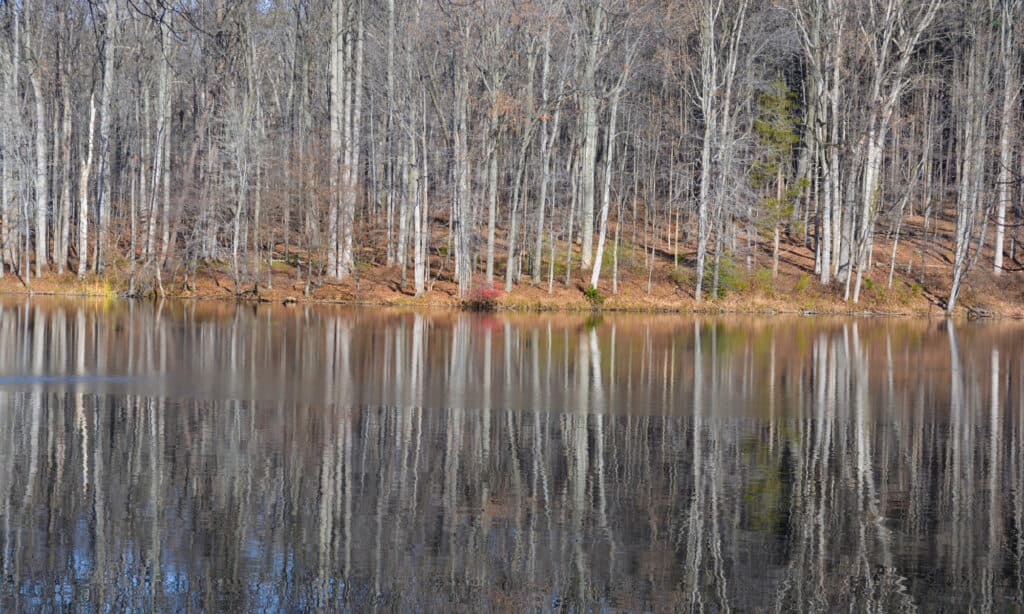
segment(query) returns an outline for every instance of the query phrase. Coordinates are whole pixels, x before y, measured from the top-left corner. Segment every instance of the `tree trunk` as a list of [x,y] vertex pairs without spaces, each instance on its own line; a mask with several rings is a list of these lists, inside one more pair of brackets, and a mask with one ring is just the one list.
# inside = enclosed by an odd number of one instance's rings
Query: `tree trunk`
[[695,300],[699,303],[703,297],[704,273],[709,234],[709,209],[711,205],[712,183],[711,170],[714,141],[717,131],[717,92],[718,70],[715,43],[715,33],[717,13],[714,0],[704,0],[701,17],[700,30],[700,77],[701,89],[700,100],[703,123],[703,131],[701,149],[701,164],[697,214],[696,283],[694,293]]
[[47,172],[47,151],[45,121],[45,102],[43,97],[40,77],[34,70],[30,76],[34,95],[36,116],[35,133],[35,234],[34,248],[35,252],[35,276],[40,278],[44,266],[47,264],[47,213],[48,199]]
[[581,210],[580,222],[581,230],[581,265],[584,270],[589,270],[593,263],[593,237],[596,163],[598,141],[597,118],[598,97],[596,78],[597,66],[599,62],[599,46],[604,27],[604,10],[600,1],[588,5],[586,44],[582,69],[581,89],[582,157],[580,168],[581,194],[580,192]]
[[67,263],[68,254],[70,211],[72,206],[71,185],[72,174],[71,153],[71,144],[72,132],[71,117],[72,113],[67,72],[61,72],[65,79],[62,83],[62,119],[61,138],[62,186],[57,228],[55,234],[55,242],[54,257],[56,261],[58,274],[63,274]]
[[[531,273],[531,283],[536,286],[541,280],[542,255],[546,208],[548,197],[548,191],[551,179],[551,152],[556,135],[557,137],[561,105],[556,106],[550,128],[548,116],[549,104],[549,95],[548,86],[550,67],[551,43],[551,33],[549,29],[545,34],[542,66],[541,89],[541,184],[537,203],[535,247]],[[564,84],[564,78],[560,78],[558,91],[560,97]]]
[[1010,185],[1012,181],[1011,171],[1012,157],[1011,147],[1016,117],[1016,105],[1020,89],[1019,76],[1020,62],[1015,33],[1021,4],[1020,0],[1002,0],[1001,5],[1000,34],[1000,60],[1003,76],[1003,96],[1000,123],[999,150],[998,195],[995,239],[993,247],[994,253],[994,272],[998,275],[1003,271],[1004,244],[1006,221],[1006,207],[1012,197]]
[[89,118],[87,136],[86,154],[81,160],[79,173],[78,198],[79,202],[78,209],[78,245],[77,249],[78,255],[77,274],[80,279],[85,276],[88,258],[88,189],[94,150],[94,131],[96,111],[95,96],[91,94],[89,104]]
[[350,90],[346,88],[346,99],[350,101],[351,108],[346,105],[345,156],[344,174],[345,186],[343,194],[342,220],[339,271],[341,278],[352,273],[355,267],[354,243],[355,239],[355,215],[357,205],[361,147],[362,106],[364,54],[364,19],[362,2],[358,2],[351,9],[355,14],[355,39],[351,45],[347,45],[350,62],[353,66],[353,78]]
[[497,93],[495,92],[491,102],[493,107],[490,113],[491,118],[488,136],[492,141],[488,147],[487,174],[487,211],[488,219],[487,223],[486,264],[485,275],[488,284],[493,284],[494,278],[494,269],[498,184],[498,149],[499,141],[497,113]]
[[111,186],[110,173],[110,137],[112,122],[111,102],[114,84],[114,49],[118,20],[116,0],[105,0],[105,15],[106,21],[103,42],[103,84],[100,103],[100,131],[99,164],[96,189],[97,215],[98,228],[94,261],[94,268],[98,275],[103,273],[105,264],[105,253],[110,213]]
[[171,48],[170,25],[165,21],[166,17],[160,23],[161,46],[164,51],[159,71],[160,82],[158,88],[159,97],[161,102],[160,114],[161,124],[158,128],[158,134],[162,133],[161,156],[161,163],[162,175],[159,180],[162,190],[161,225],[162,229],[160,255],[156,265],[158,279],[161,268],[165,265],[172,241],[170,183],[171,153],[172,109],[169,79],[171,56]]
[[984,52],[977,48],[982,44],[976,40],[968,52],[968,64],[964,69],[966,76],[966,89],[961,92],[964,107],[961,117],[961,126],[958,137],[959,156],[957,182],[956,220],[951,288],[946,308],[947,315],[952,315],[968,268],[970,245],[976,224],[978,195],[976,189],[980,182],[978,178],[983,172],[983,167],[979,168],[977,157],[981,148],[978,144],[983,138],[980,133],[984,125],[984,111],[979,107],[984,104],[978,94],[984,77],[981,73],[980,57]]
[[326,236],[327,248],[327,275],[332,278],[339,278],[341,274],[339,263],[339,226],[344,187],[342,176],[344,98],[343,90],[347,88],[342,38],[345,36],[343,28],[346,9],[346,0],[333,0],[331,15],[330,54],[330,96],[329,183],[330,189],[328,213],[328,227]]
[[17,268],[16,239],[12,241],[12,231],[15,224],[15,203],[18,190],[15,171],[16,160],[12,153],[17,147],[20,124],[20,114],[18,102],[18,79],[20,68],[20,19],[19,10],[11,11],[13,24],[9,58],[5,58],[10,64],[10,76],[4,80],[4,86],[0,93],[4,107],[7,111],[4,117],[0,117],[0,144],[4,148],[0,155],[2,166],[0,193],[0,278],[4,275],[5,264],[9,262],[12,269]]
[[[399,245],[395,246],[393,228],[395,197],[395,168],[396,164],[395,111],[397,93],[395,86],[395,57],[396,15],[395,0],[387,0],[386,50],[385,68],[386,76],[386,110],[383,158],[385,162],[384,171],[386,222],[386,261],[389,266],[395,263],[396,253],[402,253],[400,246],[402,235],[399,230]],[[405,264],[402,260],[399,264],[405,272]],[[411,70],[411,62],[407,62],[407,70]],[[412,225],[416,227],[415,218]],[[416,238],[414,235],[414,252]]]
[[607,232],[608,217],[610,205],[610,193],[616,135],[618,106],[621,93],[628,73],[624,72],[621,81],[612,94],[609,110],[609,121],[607,132],[605,158],[605,170],[604,174],[598,238],[596,254],[592,269],[590,287],[597,289],[599,281]]
[[[453,212],[455,241],[455,266],[459,295],[463,297],[469,292],[472,281],[473,226],[472,205],[470,201],[469,179],[470,175],[468,145],[468,126],[469,80],[466,67],[466,56],[467,50],[463,48],[456,51],[454,60],[455,68],[453,72],[454,106],[453,137],[455,184],[455,208]],[[462,36],[464,41],[468,40],[469,34],[467,26],[463,26]]]

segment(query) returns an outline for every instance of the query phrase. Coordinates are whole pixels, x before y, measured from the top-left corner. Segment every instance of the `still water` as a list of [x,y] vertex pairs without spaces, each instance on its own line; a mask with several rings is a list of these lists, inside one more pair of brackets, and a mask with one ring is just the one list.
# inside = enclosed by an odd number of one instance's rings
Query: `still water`
[[1024,323],[946,324],[942,321],[648,316],[488,315],[193,303],[101,303],[8,299],[0,300],[0,610],[158,611],[555,611],[1020,611],[1024,606]]

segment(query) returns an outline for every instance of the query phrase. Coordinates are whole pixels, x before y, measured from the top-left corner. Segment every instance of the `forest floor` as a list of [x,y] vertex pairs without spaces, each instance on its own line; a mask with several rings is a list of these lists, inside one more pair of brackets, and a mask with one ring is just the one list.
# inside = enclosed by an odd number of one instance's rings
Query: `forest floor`
[[[765,313],[876,314],[942,316],[951,281],[953,219],[944,215],[924,233],[922,217],[906,218],[896,254],[896,265],[892,288],[887,284],[892,243],[881,231],[875,243],[872,267],[866,273],[859,303],[843,301],[844,284],[821,285],[813,273],[814,251],[802,244],[802,237],[783,237],[778,275],[772,277],[771,241],[759,236],[748,268],[745,237],[738,238],[735,260],[722,257],[720,297],[694,301],[693,245],[681,245],[677,262],[667,243],[655,246],[654,266],[650,268],[642,246],[620,245],[617,292],[613,292],[611,249],[606,250],[600,286],[604,310],[722,313]],[[334,303],[423,307],[458,307],[461,303],[451,272],[452,260],[434,252],[431,257],[431,278],[424,296],[414,297],[411,266],[404,288],[400,269],[372,263],[385,258],[369,251],[360,254],[356,273],[340,283],[325,279],[306,290],[304,271],[281,260],[274,260],[269,285],[265,262],[261,273],[236,287],[227,264],[212,263],[199,268],[189,289],[179,274],[163,281],[167,297],[310,303]],[[993,274],[991,249],[984,250],[962,286],[957,315],[1024,318],[1024,268],[1018,260],[1006,259],[1004,272]],[[509,294],[499,293],[498,308],[529,310],[593,310],[583,291],[590,279],[579,270],[579,245],[575,245],[571,281],[566,285],[565,266],[566,244],[556,245],[555,280],[548,291],[549,262],[543,261],[543,278],[535,285],[527,274]],[[117,296],[128,288],[126,267],[113,265],[102,279],[93,274],[79,281],[73,273],[47,273],[27,284],[11,273],[0,279],[0,293]],[[504,260],[495,262],[495,286],[503,287]],[[709,264],[705,288],[711,287]],[[444,236],[438,223],[438,237]]]

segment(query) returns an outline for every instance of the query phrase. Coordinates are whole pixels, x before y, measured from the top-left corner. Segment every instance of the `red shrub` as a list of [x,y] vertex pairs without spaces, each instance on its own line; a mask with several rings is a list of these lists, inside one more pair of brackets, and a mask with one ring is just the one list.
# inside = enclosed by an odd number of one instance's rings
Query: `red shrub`
[[476,311],[493,311],[497,309],[499,299],[504,295],[503,291],[492,283],[486,282],[479,282],[474,284],[462,302],[462,308],[467,310]]

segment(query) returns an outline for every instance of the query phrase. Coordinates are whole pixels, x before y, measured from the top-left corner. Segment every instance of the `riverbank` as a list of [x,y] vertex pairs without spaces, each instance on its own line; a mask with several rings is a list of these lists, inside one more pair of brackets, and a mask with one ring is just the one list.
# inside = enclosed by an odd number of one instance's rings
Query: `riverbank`
[[[507,310],[614,311],[699,313],[791,313],[885,315],[943,317],[951,279],[950,258],[941,241],[952,231],[951,220],[940,219],[936,230],[921,232],[921,220],[911,218],[897,247],[890,285],[891,243],[880,237],[875,241],[873,265],[865,274],[859,302],[845,301],[843,284],[821,285],[813,272],[814,252],[793,238],[781,245],[777,276],[773,275],[769,245],[760,244],[754,257],[723,258],[720,268],[720,297],[694,301],[693,249],[684,247],[674,256],[666,249],[656,250],[653,266],[641,247],[620,247],[615,288],[612,282],[613,259],[606,253],[598,297],[585,295],[590,277],[578,271],[578,244],[572,272],[567,278],[564,262],[555,262],[553,281],[549,263],[543,262],[544,277],[535,283],[526,274],[511,292],[495,291],[494,307]],[[361,265],[343,282],[323,278],[307,284],[306,269],[294,255],[285,259],[278,249],[269,274],[266,263],[250,263],[251,274],[237,286],[226,263],[209,263],[198,268],[187,286],[180,274],[164,273],[164,296],[185,299],[451,308],[463,305],[450,271],[451,261],[434,253],[426,293],[415,297],[410,270],[404,283],[401,269],[377,264],[383,257],[369,250],[360,256]],[[1020,284],[1024,269],[993,273],[988,255],[983,253],[962,288],[955,316],[1024,318],[1024,284]],[[46,272],[28,283],[9,273],[0,279],[0,293],[70,296],[125,296],[129,288],[126,267],[110,267],[104,276],[88,275],[82,280],[71,273]],[[503,273],[505,262],[498,260],[495,270]],[[494,287],[503,288],[503,279],[496,276]],[[712,284],[710,273],[704,282],[708,291]]]
[[[695,302],[691,282],[684,268],[661,263],[648,276],[627,272],[621,275],[615,292],[610,281],[600,284],[600,306],[583,292],[586,284],[582,276],[574,276],[567,286],[564,277],[549,285],[546,279],[535,285],[527,277],[509,293],[499,291],[494,301],[497,309],[547,311],[590,311],[596,308],[607,311],[705,313],[786,313],[892,315],[926,317],[944,316],[943,291],[897,277],[889,288],[886,270],[866,276],[859,303],[842,301],[844,287],[820,285],[810,273],[781,266],[776,278],[769,269],[761,265],[751,270],[731,268],[722,280],[722,296]],[[276,264],[270,277],[264,271],[259,281],[240,285],[238,292],[230,276],[218,266],[207,266],[198,270],[191,288],[176,279],[164,282],[165,297],[174,298],[231,301],[453,308],[461,306],[456,284],[446,278],[433,279],[424,295],[415,297],[410,282],[403,289],[401,272],[395,267],[365,267],[357,275],[340,282],[325,280],[306,291],[306,284],[291,267]],[[72,274],[47,273],[27,284],[11,273],[0,279],[0,294],[112,297],[124,296],[129,285],[119,272],[101,278],[91,274],[80,280]],[[1024,318],[1016,275],[986,276],[975,273],[962,294],[956,314],[961,317],[982,316]]]

